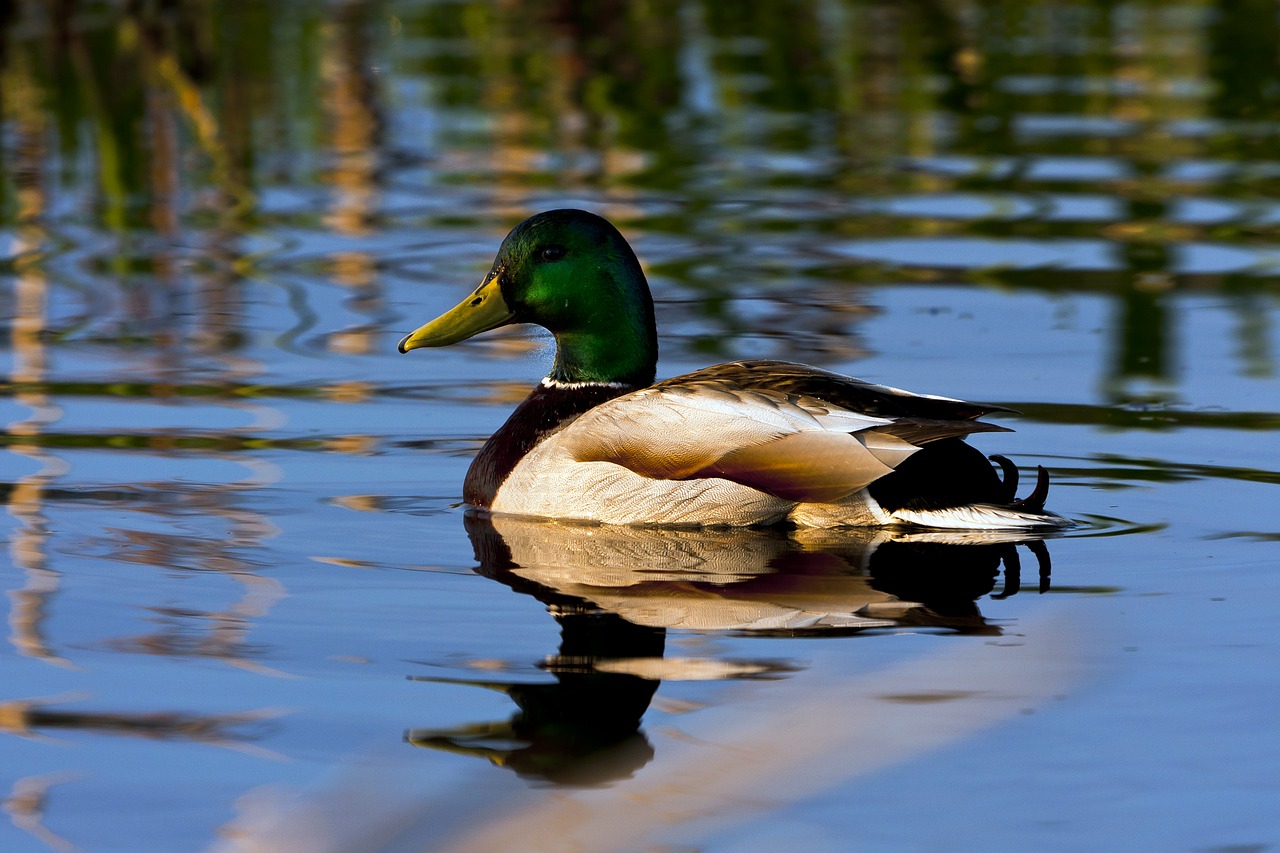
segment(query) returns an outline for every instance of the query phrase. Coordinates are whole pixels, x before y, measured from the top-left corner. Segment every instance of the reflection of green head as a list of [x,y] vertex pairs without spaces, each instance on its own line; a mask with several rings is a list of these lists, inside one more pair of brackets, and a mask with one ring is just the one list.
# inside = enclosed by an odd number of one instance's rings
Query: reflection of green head
[[642,387],[652,383],[658,355],[652,301],[640,264],[622,235],[607,220],[585,211],[564,209],[537,214],[516,226],[503,241],[492,268],[479,289],[455,308],[401,340],[401,352],[420,347],[445,346],[508,323],[527,322],[542,326],[554,334],[558,348],[550,377],[563,382],[618,382]]

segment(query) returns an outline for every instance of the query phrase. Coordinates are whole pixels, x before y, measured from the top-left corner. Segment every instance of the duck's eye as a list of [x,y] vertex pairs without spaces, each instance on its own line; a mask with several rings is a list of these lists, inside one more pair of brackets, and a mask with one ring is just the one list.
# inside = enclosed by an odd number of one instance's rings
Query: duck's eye
[[566,254],[566,250],[563,246],[553,245],[545,248],[541,250],[540,255],[541,259],[545,261],[552,262],[562,259]]

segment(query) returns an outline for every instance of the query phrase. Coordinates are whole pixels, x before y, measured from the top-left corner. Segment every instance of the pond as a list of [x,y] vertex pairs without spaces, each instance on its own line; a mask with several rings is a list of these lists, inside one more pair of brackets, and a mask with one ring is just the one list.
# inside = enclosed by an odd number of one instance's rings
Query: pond
[[[5,638],[0,648],[0,850],[114,853],[467,850],[1265,850],[1280,846],[1280,511],[1280,21],[1264,2],[634,2],[67,3],[6,5],[0,20],[0,318],[4,325]],[[548,335],[517,325],[444,349],[397,354],[398,338],[458,302],[481,281],[505,232],[529,214],[556,207],[584,207],[614,221],[642,260],[656,299],[663,378],[739,357],[792,359],[888,385],[1015,408],[974,445],[1052,475],[1048,506],[1077,525],[1051,539],[941,537],[920,531],[646,530],[469,517],[460,500],[468,461],[550,365]]]

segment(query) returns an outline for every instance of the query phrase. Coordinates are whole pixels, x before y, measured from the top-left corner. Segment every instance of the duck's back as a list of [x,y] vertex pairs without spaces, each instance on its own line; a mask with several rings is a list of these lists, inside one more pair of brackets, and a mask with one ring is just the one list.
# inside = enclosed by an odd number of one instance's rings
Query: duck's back
[[960,441],[966,434],[1005,429],[978,421],[977,417],[1003,408],[911,393],[788,362],[760,361],[725,364],[681,376],[627,394],[617,387],[542,384],[476,457],[467,481],[467,502],[502,512],[616,523],[693,524],[766,524],[784,520],[820,526],[886,524],[905,520],[927,524],[934,515],[943,526],[1035,526],[1038,508],[1024,504],[1005,514],[948,512],[975,504],[1014,506],[1013,483],[999,479],[987,457]]
[[[718,381],[747,390],[767,390],[791,395],[815,398],[848,410],[872,416],[891,418],[923,418],[960,421],[973,420],[988,414],[1013,411],[1005,407],[971,402],[933,395],[922,395],[889,386],[877,384],[804,364],[778,360],[747,360],[720,364],[659,382],[653,387],[676,386],[703,381]],[[999,431],[1004,428],[985,425],[986,429]]]

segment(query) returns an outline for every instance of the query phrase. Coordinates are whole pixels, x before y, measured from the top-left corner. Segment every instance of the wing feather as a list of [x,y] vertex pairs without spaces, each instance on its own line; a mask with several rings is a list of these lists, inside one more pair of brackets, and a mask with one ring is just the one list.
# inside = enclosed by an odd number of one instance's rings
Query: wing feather
[[577,462],[613,462],[649,479],[689,480],[719,477],[786,499],[800,501],[825,501],[847,496],[884,475],[918,447],[889,434],[868,436],[866,431],[891,425],[892,421],[837,409],[820,403],[770,391],[738,389],[721,382],[698,382],[680,386],[649,388],[609,401],[586,413],[555,437]]
[[[820,503],[841,500],[889,473],[928,442],[1003,428],[972,419],[994,408],[937,398],[925,398],[852,379],[843,384],[837,400],[819,392],[836,386],[841,377],[801,366],[772,362],[757,370],[751,362],[703,371],[613,399],[588,411],[553,438],[577,462],[611,462],[650,479],[691,480],[722,478],[786,500]],[[784,388],[744,387],[732,379],[749,374],[758,378],[761,373],[785,379]],[[871,413],[847,408],[849,397],[876,399]]]
[[876,454],[847,433],[811,430],[789,434],[760,445],[738,448],[725,455],[709,466],[694,473],[694,477],[716,476],[736,482],[782,498],[799,502],[827,502],[846,497],[892,471]]
[[712,380],[747,389],[765,388],[790,394],[813,396],[837,407],[883,417],[917,417],[952,420],[973,419],[996,412],[1013,412],[1009,408],[991,404],[976,403],[932,395],[917,394],[889,386],[880,385],[807,365],[775,360],[755,360],[721,364],[669,379],[654,387],[660,387]]
[[874,432],[895,436],[917,446],[949,438],[962,438],[971,434],[986,432],[1011,432],[1010,428],[975,420],[967,420],[957,421],[910,418],[897,420],[892,423],[876,428]]

